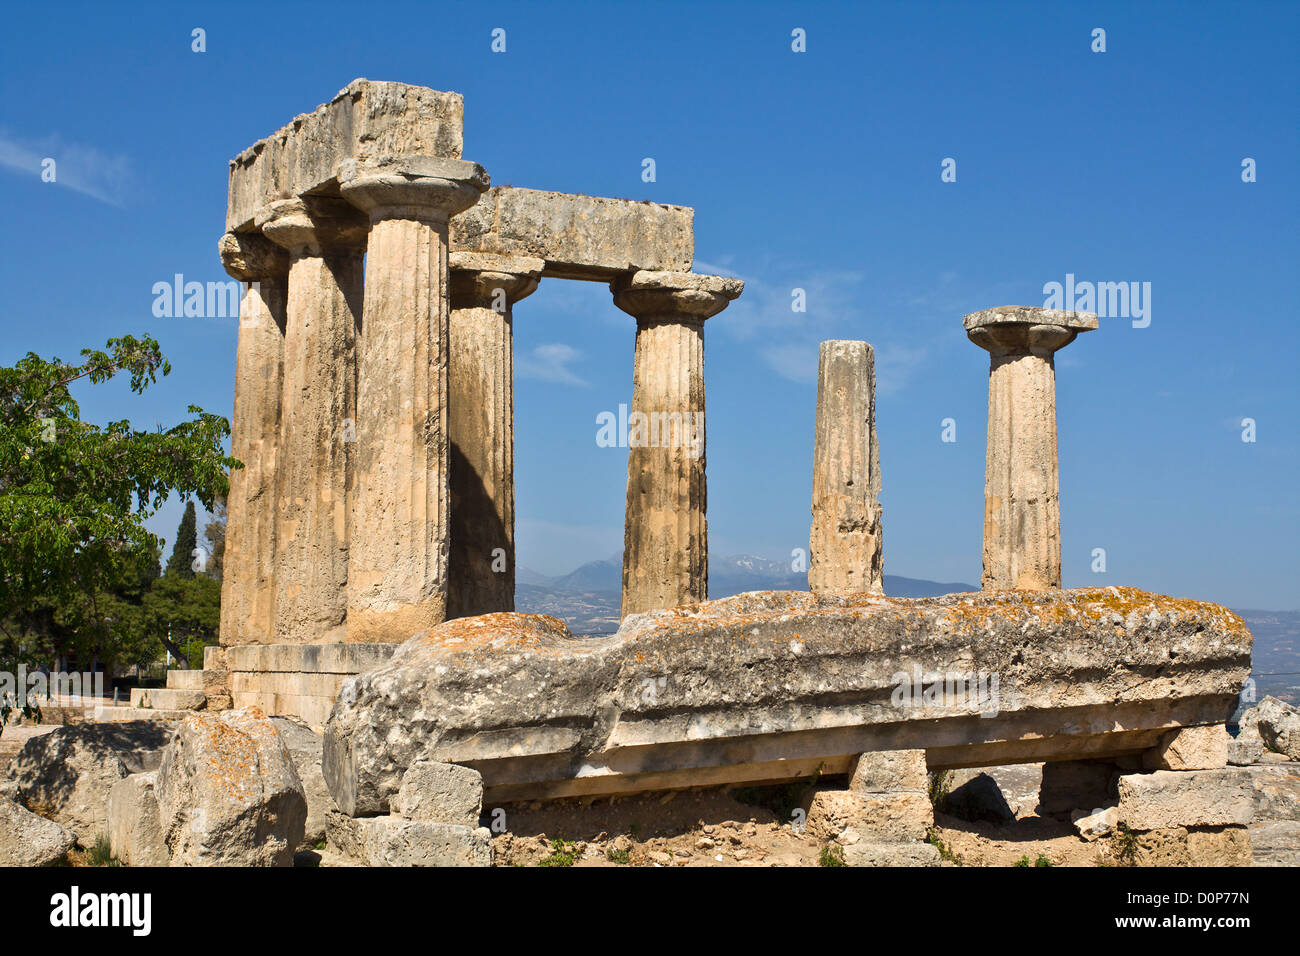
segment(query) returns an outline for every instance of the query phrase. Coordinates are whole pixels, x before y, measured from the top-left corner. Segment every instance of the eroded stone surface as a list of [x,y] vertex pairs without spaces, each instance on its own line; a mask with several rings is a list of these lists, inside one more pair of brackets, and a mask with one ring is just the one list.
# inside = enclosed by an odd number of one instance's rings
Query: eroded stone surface
[[847,846],[860,842],[879,843],[919,842],[924,840],[928,831],[934,824],[933,809],[926,794],[917,792],[875,793],[823,790],[814,795],[807,817],[808,832],[817,839]]
[[1252,789],[1238,772],[1225,770],[1169,771],[1121,775],[1118,781],[1119,817],[1131,830],[1145,831],[1187,826],[1246,826],[1251,822],[1254,812],[1254,795]]
[[1153,769],[1173,770],[1178,771],[1222,768],[1228,765],[1228,736],[1225,725],[1181,728],[1166,734],[1157,748],[1145,755],[1146,764]]
[[157,770],[129,775],[115,783],[109,795],[108,814],[108,838],[114,857],[128,866],[167,866],[169,861],[169,852],[161,825],[156,790]]
[[156,779],[159,814],[172,865],[261,866],[292,866],[294,850],[302,843],[307,812],[306,795],[289,753],[274,724],[254,707],[213,715],[197,713],[183,719],[164,754]]
[[416,760],[404,773],[393,807],[395,813],[406,819],[477,827],[482,808],[483,787],[481,774],[469,768],[427,760]]
[[338,852],[354,862],[369,866],[433,867],[491,866],[491,831],[483,828],[386,816],[352,818],[334,810],[328,817],[329,844]]
[[12,800],[0,799],[0,866],[25,867],[49,866],[60,862],[77,842],[73,832],[60,824],[37,815]]
[[[762,592],[631,617],[613,637],[574,639],[560,621],[537,615],[497,614],[448,622],[406,642],[388,663],[344,683],[325,733],[325,777],[341,810],[361,814],[386,813],[406,768],[419,757],[468,765],[482,773],[489,800],[788,779],[817,772],[847,774],[851,759],[871,750],[926,749],[931,769],[1137,752],[1153,747],[1170,727],[1225,720],[1249,670],[1251,638],[1241,619],[1219,606],[1152,595],[1124,587],[1042,593],[997,593],[924,599],[818,597],[798,592]],[[1001,675],[997,717],[981,717],[982,700],[897,700],[899,675],[970,673],[976,669]]]
[[865,753],[859,756],[850,771],[848,790],[863,793],[885,793],[910,791],[926,792],[928,783],[927,767],[924,750],[897,750]]
[[879,499],[881,485],[879,447],[876,440],[874,351],[868,343],[857,341],[827,341],[820,344],[813,476],[812,509],[809,562],[809,589],[815,593],[850,594],[861,592],[883,594],[882,511]]

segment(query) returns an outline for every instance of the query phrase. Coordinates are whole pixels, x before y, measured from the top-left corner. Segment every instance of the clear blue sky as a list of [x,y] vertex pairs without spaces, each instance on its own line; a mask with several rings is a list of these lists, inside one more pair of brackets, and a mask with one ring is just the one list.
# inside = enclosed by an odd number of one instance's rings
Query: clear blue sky
[[[781,557],[807,544],[817,343],[826,338],[864,338],[876,347],[887,571],[912,577],[979,581],[988,358],[963,335],[962,314],[1001,304],[1043,305],[1043,284],[1064,279],[1151,282],[1150,327],[1110,318],[1059,355],[1058,390],[1065,585],[1118,583],[1249,607],[1300,608],[1297,253],[1300,14],[1296,3],[735,5],[367,4],[9,5],[0,42],[0,201],[6,213],[0,256],[8,296],[0,362],[31,351],[68,357],[115,334],[149,332],[161,341],[176,371],[141,399],[116,384],[80,392],[87,417],[173,424],[189,402],[230,415],[236,326],[234,319],[154,319],[152,285],[180,273],[195,281],[225,280],[214,246],[222,230],[229,158],[360,76],[458,91],[465,96],[465,153],[500,183],[676,203],[696,208],[696,269],[744,277],[746,294],[706,327],[710,550]],[[604,286],[548,280],[516,309],[519,563],[552,574],[621,550],[627,453],[595,445],[596,415],[630,400],[633,320],[615,309]],[[173,502],[153,526],[170,539],[181,509]],[[41,182],[39,160],[57,158],[58,182]],[[793,288],[807,289],[807,313],[790,311]],[[942,419],[957,420],[957,442],[940,442]],[[1107,549],[1107,574],[1089,570],[1096,547]],[[492,29],[506,29],[506,53],[490,52]],[[791,51],[792,29],[807,30],[807,53]],[[192,28],[206,29],[206,53],[191,52]],[[957,182],[940,182],[940,163],[957,160]],[[1257,161],[1257,183],[1241,182],[1243,158]],[[656,159],[657,182],[641,181],[642,158]],[[1241,441],[1244,417],[1256,419],[1257,442]],[[1106,30],[1106,53],[1090,51],[1096,27]]]

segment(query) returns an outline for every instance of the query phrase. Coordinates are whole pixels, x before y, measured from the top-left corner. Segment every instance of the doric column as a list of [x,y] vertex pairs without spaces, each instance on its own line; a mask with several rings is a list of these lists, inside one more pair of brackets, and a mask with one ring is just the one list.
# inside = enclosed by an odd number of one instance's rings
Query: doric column
[[448,331],[447,242],[449,217],[471,206],[487,185],[487,176],[476,163],[422,158],[396,159],[369,168],[346,163],[340,170],[342,196],[369,213],[364,315],[358,347],[358,403],[356,481],[352,510],[352,544],[347,600],[350,641],[399,641],[443,621],[447,611],[449,512],[447,407],[448,403]]
[[1018,589],[1039,590],[1061,586],[1059,483],[1053,354],[1082,332],[1097,328],[1096,314],[1016,306],[1006,306],[966,315],[963,324],[971,341],[990,352],[990,365],[982,587],[986,589]]
[[448,618],[514,610],[515,568],[515,536],[512,305],[536,290],[544,263],[542,259],[467,252],[450,253],[449,392],[450,510]]
[[348,504],[352,431],[356,405],[353,348],[362,295],[365,221],[349,204],[333,199],[308,198],[277,201],[261,212],[256,221],[265,236],[289,251],[290,262],[277,477],[275,643],[336,643],[346,639],[346,591],[348,579]]
[[876,439],[874,412],[874,356],[872,347],[863,341],[824,341],[820,346],[815,437],[809,575],[810,591],[829,594],[883,593],[882,536],[879,452]]
[[224,646],[272,642],[274,635],[274,529],[276,514],[275,480],[279,439],[286,300],[289,259],[285,251],[259,235],[226,233],[219,242],[219,253],[227,273],[247,286],[241,300],[236,359],[235,389],[230,454],[245,466],[231,470],[227,500],[227,522],[222,583],[220,639]]
[[743,291],[743,281],[688,273],[638,271],[611,282],[615,305],[637,319],[632,410],[628,418],[628,476],[621,616],[707,599],[707,517],[703,324]]

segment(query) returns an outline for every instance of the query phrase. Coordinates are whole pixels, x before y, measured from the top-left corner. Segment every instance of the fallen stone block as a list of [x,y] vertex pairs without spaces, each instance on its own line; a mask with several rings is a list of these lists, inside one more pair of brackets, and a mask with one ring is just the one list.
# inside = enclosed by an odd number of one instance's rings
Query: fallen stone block
[[937,847],[925,842],[882,843],[862,841],[843,847],[842,853],[845,864],[852,867],[929,867],[941,865],[941,857]]
[[1119,812],[1116,806],[1106,808],[1098,808],[1091,812],[1079,810],[1075,811],[1071,814],[1072,821],[1081,837],[1090,843],[1115,831],[1119,822]]
[[1166,733],[1158,746],[1144,755],[1144,764],[1148,769],[1181,771],[1224,768],[1228,763],[1228,735],[1225,726],[1220,725],[1180,728]]
[[1121,775],[1118,781],[1119,817],[1131,830],[1151,831],[1178,827],[1248,825],[1254,814],[1254,795],[1248,782],[1232,769],[1182,772],[1168,771]]
[[1253,793],[1254,801],[1254,812],[1253,823],[1272,821],[1300,821],[1300,766],[1291,762],[1274,765],[1260,765],[1236,768],[1234,772],[1243,778]]
[[[502,613],[452,620],[411,638],[386,663],[343,681],[325,730],[324,775],[340,810],[357,816],[387,813],[407,767],[418,758],[468,766],[482,773],[487,802],[738,784],[778,783],[813,774],[847,774],[860,754],[881,750],[924,750],[932,770],[1081,757],[1112,758],[1149,749],[1171,728],[1225,721],[1249,672],[1251,637],[1242,620],[1222,607],[1113,587],[1071,591],[993,592],[922,599],[760,592],[627,617],[615,636],[575,639],[561,621],[543,616]],[[997,716],[984,716],[986,701],[920,693],[898,703],[899,680],[971,672],[973,659],[988,673],[1001,675]],[[1062,810],[1101,805],[1089,799]]]
[[305,722],[294,717],[271,717],[272,721],[285,745],[303,786],[307,807],[303,838],[299,848],[312,848],[325,838],[328,812],[337,809],[324,780],[321,767],[322,757],[322,737]]
[[469,768],[426,760],[416,760],[404,774],[395,800],[394,813],[406,819],[462,825],[476,827],[482,810],[483,787],[481,774]]
[[928,776],[924,750],[905,750],[901,751],[880,751],[861,754],[854,763],[850,772],[848,790],[861,793],[926,792],[928,787]]
[[820,841],[837,843],[846,846],[863,841],[893,843],[924,840],[934,821],[933,809],[926,794],[911,792],[888,794],[867,794],[847,791],[823,790],[814,794],[806,819],[807,832]]
[[1300,761],[1300,710],[1272,696],[1266,696],[1254,709],[1254,723],[1265,747],[1269,750],[1285,755],[1290,759]]
[[1244,730],[1237,737],[1229,739],[1227,759],[1230,765],[1243,766],[1248,766],[1259,762],[1264,754],[1263,740],[1253,726],[1248,733]]
[[109,794],[107,835],[113,854],[120,861],[131,866],[166,866],[169,862],[169,852],[161,825],[156,790],[157,770],[129,775],[114,784]]
[[107,832],[109,794],[114,784],[131,774],[157,768],[173,728],[167,723],[138,720],[107,723],[89,723],[60,727],[28,740],[10,764],[10,778],[14,781],[20,802],[29,810],[69,828],[82,846],[89,846]]
[[450,867],[471,866],[482,867],[491,865],[491,831],[483,828],[387,816],[352,818],[332,810],[328,817],[328,839],[330,847],[343,856],[361,865],[403,867]]
[[11,801],[0,799],[0,866],[27,867],[49,866],[60,862],[75,845],[76,838],[73,832],[60,824],[42,817]]
[[254,707],[215,715],[195,713],[184,718],[165,752],[156,778],[160,818],[173,865],[260,866],[291,866],[295,849],[302,844],[307,810],[305,791],[285,744],[273,723]]

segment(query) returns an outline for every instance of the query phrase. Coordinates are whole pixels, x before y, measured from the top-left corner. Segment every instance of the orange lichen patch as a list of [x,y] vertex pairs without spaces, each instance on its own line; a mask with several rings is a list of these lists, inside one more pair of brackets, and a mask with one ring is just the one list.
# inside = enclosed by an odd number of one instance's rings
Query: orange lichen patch
[[453,619],[412,638],[420,645],[438,654],[454,655],[489,648],[494,654],[523,652],[562,655],[591,653],[588,639],[575,638],[562,620],[548,615],[498,612],[479,616]]

